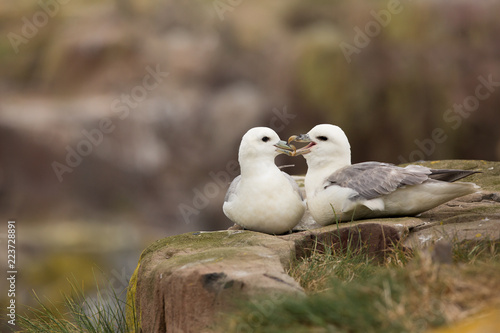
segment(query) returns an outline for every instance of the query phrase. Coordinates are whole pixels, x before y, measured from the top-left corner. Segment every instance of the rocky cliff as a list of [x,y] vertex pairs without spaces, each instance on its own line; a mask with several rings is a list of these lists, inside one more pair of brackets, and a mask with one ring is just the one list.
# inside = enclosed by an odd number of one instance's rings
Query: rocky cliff
[[[138,266],[130,284],[128,299],[129,304],[134,304],[144,332],[198,332],[213,329],[220,315],[230,311],[242,300],[250,301],[258,295],[267,294],[270,300],[276,300],[281,295],[291,294],[304,298],[303,288],[286,273],[294,259],[308,256],[313,248],[326,247],[364,246],[373,256],[381,256],[393,246],[400,246],[409,250],[423,248],[440,241],[451,242],[486,239],[500,240],[500,162],[474,161],[435,161],[422,163],[433,168],[458,168],[482,171],[466,179],[481,186],[481,191],[449,202],[415,217],[407,217],[366,220],[294,232],[287,235],[275,236],[244,230],[227,230],[212,232],[192,232],[159,240],[152,244],[142,253]],[[313,225],[309,219],[303,225]],[[441,260],[448,260],[445,255]]]

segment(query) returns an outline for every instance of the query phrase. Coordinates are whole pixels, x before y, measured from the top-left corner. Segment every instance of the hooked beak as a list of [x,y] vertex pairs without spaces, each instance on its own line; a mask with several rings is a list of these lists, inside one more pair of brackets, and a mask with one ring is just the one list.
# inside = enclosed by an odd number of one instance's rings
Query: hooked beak
[[288,156],[295,156],[295,151],[296,151],[295,147],[289,145],[286,141],[280,140],[277,144],[273,145],[277,148],[276,151],[282,154],[284,154]]
[[[298,156],[306,154],[310,152],[312,147],[316,145],[316,143],[312,140],[308,134],[302,134],[298,135],[293,135],[289,137],[288,142],[289,146],[293,147],[293,149],[295,149],[294,155],[292,156]],[[309,144],[299,149],[296,149],[295,146],[289,144],[294,141],[297,142],[304,142],[309,143]]]

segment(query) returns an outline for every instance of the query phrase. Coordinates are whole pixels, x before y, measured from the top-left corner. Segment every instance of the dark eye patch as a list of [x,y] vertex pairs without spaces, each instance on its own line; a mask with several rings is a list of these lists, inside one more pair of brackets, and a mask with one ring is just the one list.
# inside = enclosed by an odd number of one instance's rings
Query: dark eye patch
[[326,141],[329,139],[325,136],[317,136],[317,139],[321,141]]
[[263,143],[264,142],[267,142],[271,139],[269,137],[265,136],[262,138]]

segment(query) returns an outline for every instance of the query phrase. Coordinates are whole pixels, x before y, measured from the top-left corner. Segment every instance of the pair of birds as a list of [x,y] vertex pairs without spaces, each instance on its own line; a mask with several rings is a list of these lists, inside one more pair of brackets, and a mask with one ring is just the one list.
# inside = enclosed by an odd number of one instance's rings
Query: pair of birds
[[[308,209],[316,222],[322,225],[368,218],[398,216],[412,216],[435,207],[455,198],[476,192],[479,187],[473,183],[453,182],[476,172],[475,171],[459,170],[437,170],[418,165],[409,165],[404,168],[385,163],[367,162],[351,165],[350,144],[343,130],[337,126],[328,124],[316,125],[306,134],[291,136],[287,142],[281,140],[274,130],[264,127],[251,128],[243,137],[239,149],[239,159],[241,174],[232,181],[226,195],[223,210],[226,216],[235,223],[246,229],[273,234],[281,234],[289,231],[299,223],[305,211],[306,203],[298,186],[291,176],[282,171],[275,165],[274,160],[277,155],[302,156],[306,159],[308,168],[305,180],[305,188]],[[297,150],[290,142],[308,142],[307,145]]]

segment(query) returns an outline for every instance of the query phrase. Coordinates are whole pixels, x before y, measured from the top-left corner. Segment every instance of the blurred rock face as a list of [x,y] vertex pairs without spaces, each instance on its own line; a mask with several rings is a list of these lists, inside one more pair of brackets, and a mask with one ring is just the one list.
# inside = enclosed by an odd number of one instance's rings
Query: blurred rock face
[[[173,2],[106,1],[93,4],[53,2],[52,8],[26,2],[0,5],[1,30],[8,38],[0,39],[0,206],[6,215],[38,219],[115,214],[131,215],[141,223],[163,226],[168,234],[190,229],[214,229],[230,225],[220,210],[227,183],[238,172],[234,165],[241,136],[252,126],[271,126],[284,138],[325,121],[343,127],[351,141],[354,162],[376,160],[397,163],[423,159],[454,158],[495,160],[500,158],[499,106],[500,102],[500,68],[497,64],[499,25],[496,15],[500,5],[468,2],[436,3],[351,1],[307,3],[296,1],[224,3],[214,2],[177,3]],[[305,172],[305,162],[294,158],[291,173]]]

